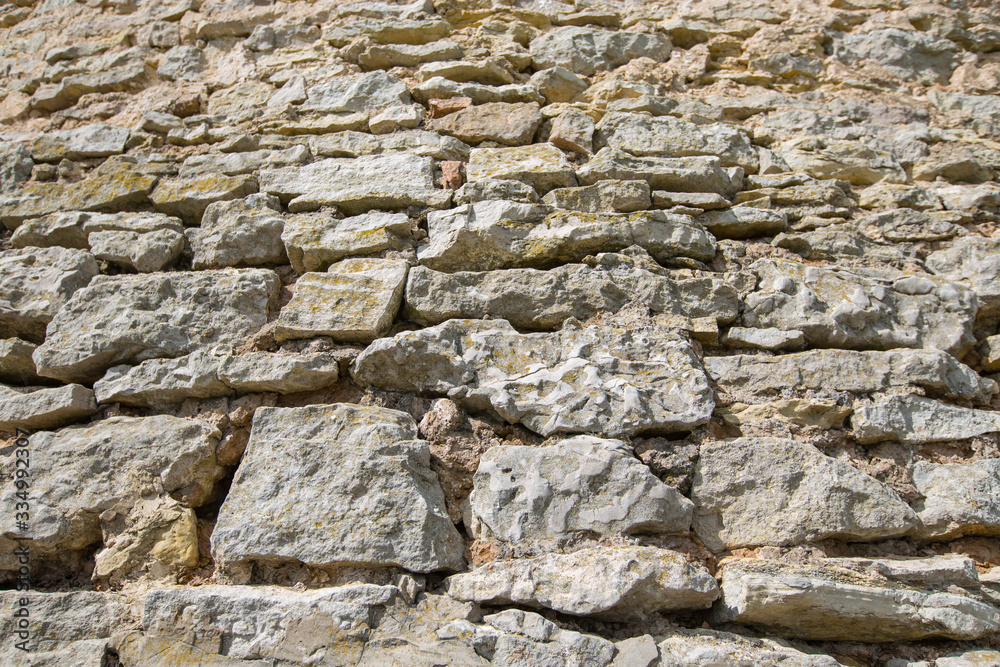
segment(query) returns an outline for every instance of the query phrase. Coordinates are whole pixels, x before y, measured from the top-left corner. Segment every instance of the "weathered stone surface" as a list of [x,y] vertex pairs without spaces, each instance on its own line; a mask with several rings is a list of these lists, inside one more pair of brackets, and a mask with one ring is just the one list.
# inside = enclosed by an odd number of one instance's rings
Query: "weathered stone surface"
[[891,242],[910,242],[947,240],[965,232],[961,227],[935,214],[906,208],[899,208],[870,215],[862,219],[862,230],[869,236]]
[[851,271],[847,269],[818,267],[787,261],[759,260],[749,267],[759,278],[757,289],[746,296],[743,323],[752,327],[801,330],[812,346],[885,349],[909,347],[939,349],[961,356],[975,341],[972,330],[977,308],[976,295],[959,284],[912,274],[868,271]]
[[0,251],[0,336],[7,337],[20,336],[37,342],[44,338],[46,326],[76,291],[86,286],[99,271],[97,263],[92,255],[84,251],[53,247],[42,249],[30,247],[24,249]]
[[428,129],[452,136],[466,143],[475,144],[485,141],[491,141],[510,146],[518,146],[531,143],[535,133],[542,121],[542,117],[537,104],[514,104],[492,103],[467,108],[427,123]]
[[543,199],[546,204],[559,208],[591,213],[614,212],[633,212],[650,208],[652,203],[649,185],[641,181],[626,181],[606,180],[597,182],[589,186],[573,188],[561,188],[548,192]]
[[275,392],[283,394],[321,389],[336,382],[339,368],[337,360],[331,355],[324,353],[292,354],[275,354],[264,352],[259,352],[240,355],[224,357],[218,371],[219,378],[230,387],[240,393],[259,392]]
[[767,328],[750,328],[733,326],[727,330],[723,339],[723,343],[731,347],[748,347],[773,351],[784,350],[796,350],[805,347],[806,341],[802,331],[793,329],[785,330],[771,327]]
[[824,455],[813,446],[789,440],[747,437],[703,445],[693,480],[691,497],[695,504],[693,528],[700,540],[713,550],[762,545],[794,545],[830,538],[852,541],[868,541],[904,534],[917,524],[917,516],[891,489],[848,464]]
[[580,153],[591,153],[593,149],[593,140],[595,129],[595,124],[593,119],[585,113],[570,110],[559,115],[553,120],[548,140],[559,148],[565,150]]
[[870,406],[855,406],[852,421],[852,436],[865,445],[889,440],[912,444],[965,439],[988,433],[1000,431],[1000,414],[991,411],[962,408],[919,396],[910,395],[889,397]]
[[326,113],[347,113],[370,112],[393,106],[403,106],[411,103],[410,95],[405,84],[398,79],[381,71],[373,71],[367,73],[334,78],[311,87],[307,91],[307,99],[302,106],[302,110]]
[[613,112],[606,115],[597,126],[597,139],[599,144],[624,151],[638,157],[647,156],[678,157],[701,156],[718,156],[723,167],[738,166],[751,173],[757,171],[758,159],[747,132],[732,126],[722,124],[698,125],[670,116],[651,117],[634,113]]
[[128,129],[104,124],[96,124],[81,127],[71,130],[48,132],[41,135],[33,142],[31,150],[32,158],[38,162],[57,162],[63,159],[74,160],[89,158],[105,157],[115,154],[123,153],[130,134]]
[[746,206],[738,206],[725,210],[704,212],[697,220],[717,238],[732,239],[743,239],[764,236],[772,236],[787,229],[787,217],[783,212]]
[[852,409],[838,405],[833,400],[780,399],[761,404],[734,403],[723,408],[716,408],[716,414],[729,424],[738,425],[759,421],[775,419],[800,426],[810,426],[822,429],[843,428],[845,420],[852,414]]
[[953,42],[920,32],[892,27],[848,33],[835,42],[835,56],[848,64],[862,59],[872,61],[893,75],[908,81],[919,81],[927,85],[947,82],[953,70],[959,63],[958,49]]
[[567,327],[556,333],[518,334],[506,320],[452,320],[438,326],[375,341],[356,359],[352,372],[359,383],[395,390],[441,394],[472,407],[491,407],[505,419],[546,435],[560,432],[601,434],[612,437],[641,433],[685,431],[708,420],[714,405],[710,388],[688,343],[675,333],[650,329],[627,330],[613,326]]
[[949,247],[932,253],[925,260],[925,267],[935,274],[952,281],[967,285],[976,293],[979,305],[979,312],[983,315],[993,315],[1000,311],[1000,239],[966,236],[955,240]]
[[[100,667],[111,635],[119,624],[127,621],[128,612],[125,600],[117,595],[92,591],[52,592],[18,591],[8,590],[0,594],[0,604],[12,611],[0,623],[3,642],[2,646],[8,659],[21,655],[25,662],[11,662],[18,665],[76,665],[72,661],[59,662],[60,658],[76,657],[90,654],[99,656],[96,661],[78,663],[82,665]],[[13,612],[18,609],[20,598],[26,598],[30,622],[28,652],[15,648],[20,639],[15,632]],[[63,655],[49,655],[58,651],[66,651]]]
[[[417,440],[417,426],[409,415],[391,410],[340,404],[299,408],[259,408],[255,414],[251,437],[211,538],[214,557],[221,563],[298,561],[317,566],[341,564],[396,565],[418,572],[463,568],[462,539],[448,518],[437,475],[431,471],[428,443]],[[309,503],[298,502],[304,492],[315,499]]]
[[311,150],[317,155],[332,157],[356,157],[362,155],[371,155],[396,151],[404,151],[412,155],[433,158],[439,160],[467,160],[471,150],[469,146],[453,137],[440,135],[436,133],[418,129],[398,131],[385,135],[375,136],[359,132],[347,131],[314,137],[310,141]]
[[281,238],[284,228],[284,222],[278,198],[264,194],[253,194],[241,200],[213,203],[208,205],[201,220],[200,228],[187,230],[186,235],[194,253],[192,264],[194,269],[218,268],[283,263],[286,259],[285,248]]
[[373,212],[339,220],[325,213],[299,214],[287,217],[281,238],[288,252],[290,262],[297,272],[324,271],[333,263],[345,257],[371,255],[387,250],[401,250],[411,245],[411,226],[408,216],[398,213]]
[[21,384],[26,384],[36,381],[38,378],[33,360],[31,355],[37,346],[18,338],[0,339],[0,381]]
[[428,216],[430,244],[418,248],[418,258],[421,264],[440,271],[484,270],[527,267],[546,268],[569,262],[578,262],[592,254],[617,251],[633,245],[641,246],[655,259],[661,261],[680,256],[709,261],[715,254],[714,238],[689,218],[660,211],[648,211],[625,214],[608,213],[592,214],[550,209],[541,206],[499,200],[478,202],[441,212],[431,212]]
[[601,311],[616,312],[630,302],[641,302],[654,313],[665,313],[689,318],[712,317],[724,323],[732,321],[738,313],[738,295],[735,289],[716,278],[706,277],[675,279],[654,263],[643,250],[631,249],[632,255],[601,254],[590,264],[569,264],[546,271],[531,269],[512,269],[495,271],[445,273],[418,266],[410,270],[405,297],[406,317],[425,326],[438,324],[448,319],[462,319],[486,316],[508,320],[514,327],[529,329],[553,329],[570,317],[585,320]]
[[774,150],[791,169],[803,172],[817,179],[843,179],[854,185],[869,185],[883,181],[903,183],[907,180],[906,172],[893,155],[874,149],[859,141],[837,140],[818,137],[797,137],[775,146]]
[[662,35],[600,30],[588,27],[566,26],[555,30],[533,40],[530,45],[533,67],[537,70],[555,67],[562,67],[575,73],[590,76],[600,70],[611,69],[623,65],[636,58],[647,57],[663,63],[670,57],[671,49],[670,39]]
[[183,232],[183,224],[182,219],[160,213],[146,212],[125,212],[112,214],[88,212],[74,212],[56,215],[77,216],[85,234],[89,235],[96,232],[107,231],[126,231],[142,234],[165,230]]
[[713,611],[717,620],[756,626],[787,636],[813,640],[881,642],[939,637],[954,639],[973,639],[995,631],[1000,625],[1000,617],[996,608],[964,595],[912,587],[885,578],[872,571],[860,572],[843,566],[835,558],[808,567],[740,558],[724,567],[721,585],[722,597]]
[[447,205],[451,196],[450,191],[434,188],[432,159],[401,153],[387,153],[348,159],[325,159],[300,167],[290,167],[262,172],[260,176],[260,190],[276,195],[288,203],[289,211],[296,212],[314,210],[326,205],[337,206],[349,214],[359,214],[380,208],[398,209],[413,205],[441,208]]
[[191,81],[196,81],[201,78],[202,73],[206,67],[206,61],[203,50],[191,45],[179,45],[173,47],[165,53],[156,73],[160,78],[170,81],[182,80]]
[[790,667],[841,667],[841,663],[829,656],[803,652],[774,639],[751,637],[721,631],[672,629],[670,634],[659,642],[658,664],[674,665],[688,667],[713,667],[717,665],[730,665],[736,667],[752,667],[758,665],[786,665]]
[[366,584],[350,585],[306,591],[275,587],[223,586],[154,589],[145,596],[142,620],[143,636],[132,657],[139,664],[177,664],[260,665],[277,661],[293,664],[356,664],[365,648],[365,643],[385,608],[401,595],[397,587]]
[[998,389],[992,380],[984,379],[946,353],[932,350],[849,351],[845,350],[815,350],[779,356],[737,355],[722,357],[705,357],[703,361],[707,374],[726,392],[760,398],[777,395],[789,387],[832,395],[840,392],[867,394],[901,388],[920,387],[932,396],[971,399],[984,404]]
[[162,359],[156,358],[146,360],[136,366],[122,365],[112,366],[101,379],[94,383],[94,392],[99,403],[121,403],[126,405],[162,407],[177,403],[189,398],[209,398],[228,395],[233,391],[217,376],[223,355],[210,350],[198,350],[190,354],[175,358]]
[[803,233],[780,233],[772,241],[773,246],[789,250],[808,260],[820,260],[837,261],[843,258],[863,259],[872,262],[886,262],[894,267],[917,258],[911,247],[903,246],[894,246],[876,243],[873,239],[853,229],[838,225]]
[[448,579],[448,593],[456,599],[491,604],[521,604],[552,609],[565,613],[616,620],[637,620],[655,612],[707,608],[718,596],[718,588],[714,579],[706,570],[689,565],[680,553],[651,547],[595,547],[568,554],[549,554],[530,559],[493,562],[467,573],[455,575]]
[[248,174],[259,170],[304,164],[311,160],[309,150],[304,146],[294,146],[284,150],[260,150],[230,153],[193,155],[185,159],[177,174],[182,177],[189,177],[207,173],[218,173],[230,176],[241,174]]
[[199,223],[206,209],[211,203],[236,199],[240,199],[256,192],[259,187],[255,178],[245,175],[229,176],[207,173],[189,178],[161,181],[150,197],[157,209],[166,214],[180,217],[192,223]]
[[342,47],[360,37],[365,37],[378,44],[395,44],[418,45],[432,42],[448,35],[452,31],[448,22],[438,19],[417,20],[393,17],[394,18],[361,18],[342,25],[332,26],[323,33],[323,38],[336,47]]
[[730,202],[724,197],[715,193],[681,192],[653,191],[652,196],[653,206],[667,208],[675,206],[682,206],[706,210],[713,210],[729,208]]
[[461,83],[473,82],[489,86],[497,86],[513,84],[514,80],[509,61],[501,57],[495,56],[489,56],[483,59],[466,57],[458,60],[431,62],[420,66],[416,73],[416,79],[422,81],[437,78],[442,78]]
[[652,189],[657,190],[717,193],[730,199],[742,186],[742,169],[737,174],[723,169],[718,157],[697,156],[685,158],[635,157],[621,150],[606,147],[601,149],[591,160],[576,172],[581,185],[591,185],[601,180],[609,179],[646,181]]
[[115,364],[140,362],[150,358],[182,356],[204,346],[238,344],[266,323],[268,312],[276,299],[280,281],[274,272],[260,269],[228,270],[193,273],[148,274],[141,276],[99,276],[64,305],[50,324],[45,342],[32,355],[40,375],[66,381],[95,380],[107,369]]
[[0,141],[0,193],[7,193],[16,191],[21,184],[30,178],[33,164],[29,151],[19,143]]
[[499,86],[493,86],[470,82],[465,83],[453,81],[443,77],[433,77],[409,89],[413,98],[422,104],[426,104],[432,99],[445,99],[459,97],[471,98],[473,104],[500,103],[537,103],[542,104],[546,99],[533,85],[517,83]]
[[402,44],[391,44],[387,45],[373,44],[357,57],[359,65],[365,70],[386,69],[399,66],[404,67],[413,67],[428,62],[435,62],[462,59],[465,50],[459,45],[450,41],[440,40],[418,45]]
[[472,150],[466,169],[467,179],[472,182],[488,179],[508,179],[522,181],[541,193],[557,188],[577,186],[577,180],[574,170],[563,153],[554,145],[545,143],[505,148],[477,148]]
[[382,259],[347,259],[330,266],[326,273],[307,273],[297,281],[293,298],[280,312],[275,336],[278,341],[327,335],[342,342],[368,342],[387,332],[399,310],[406,283],[408,267],[405,261]]
[[915,532],[915,537],[926,539],[950,539],[964,534],[973,535],[1000,535],[1000,459],[983,459],[964,464],[936,464],[925,461],[917,461],[913,467],[913,480],[917,490],[925,497],[915,505],[922,524]]
[[13,229],[26,219],[60,211],[121,210],[145,202],[157,181],[157,176],[145,173],[138,168],[134,158],[112,156],[83,180],[75,183],[37,183],[24,187],[21,194],[0,198],[0,219],[9,229]]
[[16,428],[29,430],[48,429],[72,423],[97,412],[97,407],[92,390],[76,384],[52,388],[45,388],[27,392],[15,391],[8,387],[0,385],[0,429],[12,431]]
[[147,233],[139,233],[128,231],[104,231],[89,233],[88,240],[91,251],[96,258],[120,266],[133,269],[141,273],[147,273],[159,271],[176,261],[184,249],[185,239],[183,234],[172,230],[165,229]]
[[481,181],[467,182],[454,193],[453,202],[456,206],[487,200],[503,200],[516,202],[537,204],[541,201],[536,191],[529,185],[516,180],[504,179],[486,179]]
[[28,220],[23,223],[16,229],[11,237],[11,245],[16,248],[61,246],[66,248],[89,249],[87,235],[84,231],[83,224],[89,214],[80,212],[53,213],[52,214]]
[[[142,418],[114,417],[90,425],[34,433],[30,438],[32,482],[31,552],[33,558],[54,558],[67,551],[83,550],[101,541],[101,513],[110,508],[135,501],[141,493],[157,485],[168,493],[178,493],[189,506],[197,507],[208,499],[223,470],[216,462],[215,451],[219,436],[215,429],[200,421],[162,415]],[[0,569],[17,571],[17,557],[12,553],[17,543],[10,537],[23,533],[15,527],[13,512],[4,517],[0,547],[5,555],[0,560]],[[15,488],[10,484],[2,494],[3,501],[13,506]]]
[[570,102],[588,88],[588,83],[577,75],[563,67],[554,67],[545,69],[541,69],[533,74],[529,83],[543,96],[546,104]]
[[660,482],[622,441],[578,436],[545,447],[523,446],[494,446],[481,456],[470,500],[473,521],[471,529],[478,538],[519,544],[560,540],[578,533],[605,535],[687,532],[693,505],[675,489]]

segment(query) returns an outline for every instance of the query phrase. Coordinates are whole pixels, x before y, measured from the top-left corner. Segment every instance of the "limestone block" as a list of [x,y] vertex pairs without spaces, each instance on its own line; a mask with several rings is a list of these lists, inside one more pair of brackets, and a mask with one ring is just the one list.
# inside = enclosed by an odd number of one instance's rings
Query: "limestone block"
[[615,437],[641,433],[686,431],[708,420],[714,406],[712,393],[689,344],[676,333],[650,328],[628,330],[613,326],[564,326],[560,332],[520,334],[505,320],[451,320],[440,325],[376,340],[356,360],[351,372],[360,384],[394,390],[444,395],[472,407],[491,407],[510,423],[520,423],[545,436],[560,432],[585,433]]
[[339,404],[289,408],[258,408],[255,414],[251,437],[231,489],[224,502],[211,540],[214,558],[223,564],[297,561],[316,566],[343,564],[396,565],[417,572],[462,569],[463,541],[447,516],[437,475],[431,471],[428,443],[417,440],[416,425],[408,414],[386,409]]

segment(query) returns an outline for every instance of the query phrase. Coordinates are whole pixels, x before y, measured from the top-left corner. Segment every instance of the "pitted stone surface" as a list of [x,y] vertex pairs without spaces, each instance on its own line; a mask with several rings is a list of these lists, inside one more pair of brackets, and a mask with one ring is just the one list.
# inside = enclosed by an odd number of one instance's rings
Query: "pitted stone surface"
[[421,392],[443,395],[470,406],[490,407],[511,423],[521,423],[544,436],[559,432],[590,433],[612,437],[641,433],[685,431],[707,421],[715,404],[707,380],[689,344],[677,334],[648,328],[630,330],[613,326],[567,327],[556,333],[518,334],[507,321],[452,320],[437,326],[374,341],[356,360],[352,372],[359,383],[393,390]]
[[57,248],[42,249],[29,247],[24,249],[0,251],[0,335],[6,338],[18,336],[41,342],[45,335],[46,327],[63,305],[80,289],[87,286],[98,273],[99,268],[93,256],[86,251]]
[[794,637],[813,640],[867,641],[871,642],[909,640],[933,637],[957,639],[974,639],[995,631],[1000,625],[997,608],[963,594],[943,592],[905,585],[885,578],[870,570],[859,572],[830,559],[813,566],[799,566],[740,558],[724,567],[721,585],[722,597],[713,612],[719,621],[733,621]]
[[614,620],[637,620],[655,612],[707,608],[718,596],[718,588],[714,578],[705,570],[690,566],[679,553],[651,547],[596,547],[567,554],[549,554],[531,559],[495,562],[469,572],[452,576],[448,581],[448,594],[458,599],[490,604],[522,604],[547,608],[569,614],[592,616]]
[[424,325],[434,325],[449,319],[462,319],[485,316],[507,320],[516,327],[530,329],[553,329],[570,317],[584,320],[603,311],[617,311],[630,302],[641,302],[655,312],[691,318],[710,317],[725,323],[735,320],[738,310],[738,295],[735,289],[718,279],[707,277],[673,279],[642,252],[635,258],[614,254],[600,254],[593,265],[571,264],[544,271],[533,269],[513,269],[482,272],[445,273],[415,266],[409,273],[405,298],[407,318]]
[[655,259],[662,261],[675,257],[687,257],[708,261],[715,255],[715,239],[702,226],[686,217],[659,211],[647,211],[628,214],[575,212],[500,200],[477,202],[446,211],[428,214],[430,244],[418,248],[418,258],[421,264],[438,271],[477,271],[520,267],[546,268],[563,263],[578,262],[591,254],[617,251],[633,245],[641,246]]
[[230,270],[193,273],[164,273],[141,276],[99,276],[63,306],[49,327],[46,340],[32,355],[40,375],[65,381],[97,379],[107,368],[117,364],[138,362],[152,358],[182,356],[202,346],[217,344],[237,344],[264,325],[278,290],[279,279],[272,271],[258,269]]
[[503,446],[488,449],[481,458],[470,500],[474,531],[480,539],[494,539],[511,543],[560,540],[579,532],[600,535],[686,532],[689,528],[693,505],[675,489],[660,482],[622,441],[579,436],[543,447]]
[[[318,566],[342,564],[395,565],[418,572],[463,568],[462,541],[444,509],[444,499],[436,473],[431,471],[428,443],[418,440],[416,425],[409,415],[392,410],[338,404],[291,408],[259,408],[255,414],[251,438],[212,535],[213,557],[225,564],[296,561]],[[314,502],[299,503],[303,493],[313,496]]]
[[846,541],[869,541],[905,534],[918,524],[916,514],[890,488],[844,462],[824,455],[813,446],[783,439],[746,437],[702,446],[699,460],[695,468],[691,497],[695,505],[693,530],[710,549],[719,550],[746,546],[800,544],[834,537]]
[[[149,417],[115,417],[92,424],[36,433],[30,436],[33,508],[31,553],[37,558],[52,558],[64,552],[82,550],[101,542],[101,513],[117,504],[131,502],[145,489],[151,489],[155,483],[167,492],[182,495],[190,506],[198,507],[211,496],[215,482],[222,477],[224,469],[216,463],[215,453],[219,432],[203,421],[158,415]],[[0,569],[17,571],[14,536],[21,533],[14,526],[14,516],[12,512],[4,520],[0,545],[7,556],[0,559]],[[16,490],[12,484],[1,494],[5,502],[14,503]]]
[[974,342],[972,327],[977,311],[977,301],[972,291],[957,283],[934,280],[923,276],[872,272],[856,273],[846,270],[806,266],[798,262],[759,260],[749,267],[759,278],[757,289],[746,297],[743,321],[749,327],[801,330],[810,344],[820,347],[842,347],[872,349],[886,349],[912,347],[944,350],[959,356]]

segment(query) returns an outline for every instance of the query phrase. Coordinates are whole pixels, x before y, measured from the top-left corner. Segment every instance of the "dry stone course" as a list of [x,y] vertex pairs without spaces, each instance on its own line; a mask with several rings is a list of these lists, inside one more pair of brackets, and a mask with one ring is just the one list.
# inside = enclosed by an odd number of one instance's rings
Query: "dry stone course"
[[32,666],[645,667],[947,667],[1000,664],[1000,17],[995,0],[283,0],[14,0],[0,4],[0,586],[0,664]]

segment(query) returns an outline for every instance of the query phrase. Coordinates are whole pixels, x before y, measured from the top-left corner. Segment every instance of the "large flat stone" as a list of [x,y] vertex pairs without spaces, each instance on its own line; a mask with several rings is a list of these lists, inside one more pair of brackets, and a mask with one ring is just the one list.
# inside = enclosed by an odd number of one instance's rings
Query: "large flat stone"
[[13,432],[16,428],[29,430],[48,429],[72,423],[97,412],[97,405],[92,390],[77,384],[73,384],[50,388],[44,388],[26,392],[15,391],[0,384],[0,429]]
[[721,585],[722,597],[713,610],[716,621],[729,621],[758,627],[784,636],[819,641],[855,641],[878,642],[914,640],[938,637],[959,640],[975,639],[1000,629],[1000,615],[997,608],[965,595],[913,587],[884,577],[871,570],[859,571],[845,566],[834,559],[807,566],[784,564],[771,561],[741,559],[724,566]]
[[651,328],[628,330],[614,326],[566,327],[555,333],[518,334],[506,320],[452,320],[437,326],[374,341],[355,361],[352,372],[359,383],[398,391],[423,392],[446,396],[474,408],[492,407],[501,417],[547,436],[557,432],[602,434],[612,438],[640,433],[686,431],[708,420],[715,402],[691,345],[675,333]]
[[536,131],[542,122],[542,116],[537,103],[523,104],[490,103],[470,107],[434,120],[426,122],[428,129],[448,135],[470,144],[478,144],[484,141],[491,141],[510,146],[518,146],[531,143]]
[[41,135],[33,142],[31,151],[33,159],[40,162],[58,162],[63,159],[74,160],[105,157],[124,152],[130,133],[128,129],[104,124],[85,125],[71,130],[62,130],[47,132]]
[[463,568],[463,541],[447,516],[437,475],[431,471],[428,443],[417,440],[417,427],[409,415],[391,410],[342,404],[289,408],[259,408],[255,414],[250,440],[211,537],[214,558],[227,565],[239,563],[300,561],[311,565],[362,564],[374,566],[395,565],[418,572]]
[[14,229],[26,219],[63,211],[123,210],[144,203],[157,181],[157,176],[143,172],[133,159],[111,157],[81,181],[72,183],[36,183],[25,186],[20,194],[0,198],[0,220],[9,229]]
[[467,180],[471,182],[493,179],[505,179],[521,181],[532,187],[541,194],[556,188],[571,187],[578,184],[573,168],[562,151],[552,144],[543,143],[506,148],[476,148],[471,151],[470,158],[466,168]]
[[414,205],[423,207],[442,208],[450,202],[451,192],[434,188],[433,159],[399,152],[366,155],[351,159],[333,158],[322,160],[303,166],[288,167],[261,172],[259,179],[260,190],[280,197],[292,212],[308,211],[331,205],[340,208],[351,215],[366,213],[372,209],[399,209]]
[[408,217],[401,213],[373,212],[342,219],[337,219],[324,212],[292,215],[287,218],[281,237],[287,250],[290,262],[297,272],[324,271],[333,263],[346,257],[372,255],[388,250],[401,250],[411,245],[411,225]]
[[647,115],[634,113],[613,112],[606,114],[597,127],[597,140],[606,146],[622,150],[635,156],[689,157],[694,156],[717,156],[724,167],[738,166],[749,172],[757,172],[758,159],[750,138],[744,130],[725,124],[698,125],[670,116],[651,117]]
[[975,341],[972,330],[977,308],[977,301],[972,291],[958,284],[916,275],[890,272],[858,272],[845,269],[810,266],[797,262],[762,259],[749,267],[759,278],[757,289],[746,296],[742,322],[749,327],[802,331],[812,346],[863,349],[921,348],[939,349],[961,356]]
[[543,447],[529,446],[494,446],[483,454],[473,480],[474,488],[469,500],[473,519],[471,528],[478,538],[520,544],[561,540],[579,533],[603,536],[619,534],[647,534],[685,532],[689,529],[693,505],[675,489],[660,482],[623,441],[578,436]]
[[789,388],[835,396],[839,392],[866,394],[904,388],[917,387],[924,389],[930,396],[971,399],[984,404],[997,392],[996,382],[981,377],[947,353],[934,350],[900,350],[878,351],[814,350],[792,354],[773,356],[751,355],[736,355],[721,357],[705,357],[703,361],[707,373],[723,391],[738,396],[745,396],[755,402],[780,395]]
[[167,229],[146,233],[138,233],[130,231],[100,231],[89,233],[88,240],[91,251],[97,259],[143,273],[157,272],[172,264],[181,254],[185,245],[184,235],[179,232]]
[[703,445],[695,470],[691,496],[695,504],[693,529],[704,544],[714,551],[749,546],[801,544],[831,538],[849,541],[869,541],[905,534],[918,523],[916,515],[890,488],[846,463],[824,455],[811,445],[775,438],[746,437]]
[[[16,665],[76,665],[72,662],[59,662],[58,658],[96,654],[99,660],[83,665],[100,667],[112,634],[119,624],[128,621],[128,609],[125,599],[114,594],[91,591],[51,592],[7,590],[0,594],[0,605],[11,611],[0,622],[0,634],[4,640],[0,647],[9,659],[20,655],[25,662]],[[30,623],[29,651],[24,652],[14,647],[21,640],[15,632],[13,612],[17,610],[21,599],[26,599]],[[43,654],[64,651],[64,655],[51,657]]]
[[399,260],[357,258],[343,260],[329,267],[326,273],[306,273],[296,283],[293,299],[281,310],[274,336],[279,341],[320,336],[329,336],[340,342],[368,342],[387,332],[399,311],[406,282],[408,269],[406,262]]
[[239,664],[255,667],[276,662],[288,664],[356,664],[365,648],[365,644],[385,609],[402,595],[396,587],[367,584],[353,584],[315,590],[301,591],[269,586],[212,586],[155,589],[146,594],[143,605],[141,641],[122,657],[132,658],[136,664],[206,664],[232,666]]
[[78,291],[60,310],[49,326],[47,338],[33,356],[40,375],[65,381],[96,380],[108,368],[116,364],[141,362],[145,359],[182,356],[204,346],[238,344],[266,323],[269,310],[276,299],[280,281],[272,271],[260,269],[228,270],[191,273],[167,273],[138,276],[99,276],[88,287]]
[[[101,513],[117,505],[133,503],[143,491],[160,484],[166,493],[176,493],[188,506],[197,507],[207,500],[224,471],[216,462],[215,452],[219,437],[218,430],[201,421],[161,415],[141,418],[114,417],[89,425],[34,433],[30,438],[32,484],[31,551],[33,558],[43,559],[61,556],[64,552],[84,550],[102,542]],[[4,516],[0,536],[0,570],[17,571],[16,541],[8,537],[20,534],[12,512]],[[10,484],[2,494],[2,500],[13,508],[15,488]]]
[[198,224],[208,206],[212,203],[240,199],[257,192],[258,188],[257,180],[251,176],[244,175],[230,176],[214,173],[206,173],[195,176],[161,181],[149,197],[158,210],[169,215],[180,217],[192,224]]
[[0,338],[23,337],[33,341],[41,341],[45,336],[46,327],[60,309],[76,291],[87,286],[99,272],[98,264],[92,255],[85,251],[53,247],[44,249],[29,247],[24,249],[0,251]]
[[966,439],[989,433],[1000,431],[1000,412],[969,409],[914,395],[887,397],[870,406],[855,405],[851,421],[853,437],[862,444],[872,444],[884,441],[894,441],[916,445],[934,442]]
[[331,385],[338,380],[339,365],[335,357],[326,353],[276,354],[264,352],[225,356],[220,365],[218,373],[220,379],[231,388],[239,393],[264,392],[274,392],[283,394],[317,390]]
[[559,66],[581,75],[590,76],[599,71],[612,69],[626,64],[635,58],[648,57],[658,62],[665,62],[670,58],[671,46],[669,38],[660,34],[655,34],[600,30],[592,27],[566,26],[551,31],[532,40],[530,46],[533,67],[538,70]]
[[680,553],[652,547],[594,547],[567,554],[549,554],[529,559],[492,562],[467,573],[454,575],[447,580],[448,594],[460,600],[499,605],[516,604],[548,608],[564,613],[615,620],[638,620],[657,612],[707,608],[719,595],[715,579],[705,569],[689,565]]
[[922,539],[950,539],[963,535],[1000,535],[1000,459],[982,459],[963,464],[936,464],[925,461],[916,461],[912,471],[914,485],[924,498],[915,505],[922,524],[915,532],[915,537]]
[[643,250],[631,256],[614,254],[599,255],[594,264],[569,264],[546,271],[531,269],[513,269],[479,272],[443,273],[420,266],[410,269],[405,298],[407,318],[425,326],[438,324],[446,320],[485,317],[508,320],[514,327],[537,330],[556,328],[569,317],[585,320],[602,311],[616,312],[630,302],[639,302],[649,307],[653,313],[665,313],[689,318],[712,317],[723,323],[730,323],[738,314],[738,294],[734,288],[715,277],[673,278],[652,261]]
[[395,77],[381,71],[373,71],[362,74],[336,77],[311,87],[306,91],[307,99],[302,105],[302,110],[326,113],[363,113],[375,111],[394,106],[410,105],[411,99],[405,84]]
[[194,254],[192,265],[193,269],[220,268],[235,266],[252,266],[284,263],[287,258],[282,238],[284,223],[279,200],[271,195],[255,194],[240,200],[217,202],[208,205],[202,217],[199,228],[188,230],[186,234]]
[[587,255],[620,250],[633,245],[641,246],[656,260],[663,261],[676,257],[687,257],[707,261],[715,255],[715,240],[703,227],[689,218],[660,211],[644,211],[632,213],[586,213],[552,209],[548,207],[501,200],[476,202],[445,211],[429,213],[428,220],[430,243],[417,249],[420,263],[439,271],[477,271],[507,268],[545,268],[583,260]]
[[580,185],[591,185],[599,181],[609,179],[646,181],[652,189],[679,192],[696,192],[715,193],[730,199],[742,188],[742,169],[735,171],[724,169],[718,157],[710,156],[698,156],[683,158],[651,157],[636,157],[619,149],[604,147],[591,160],[577,171]]

